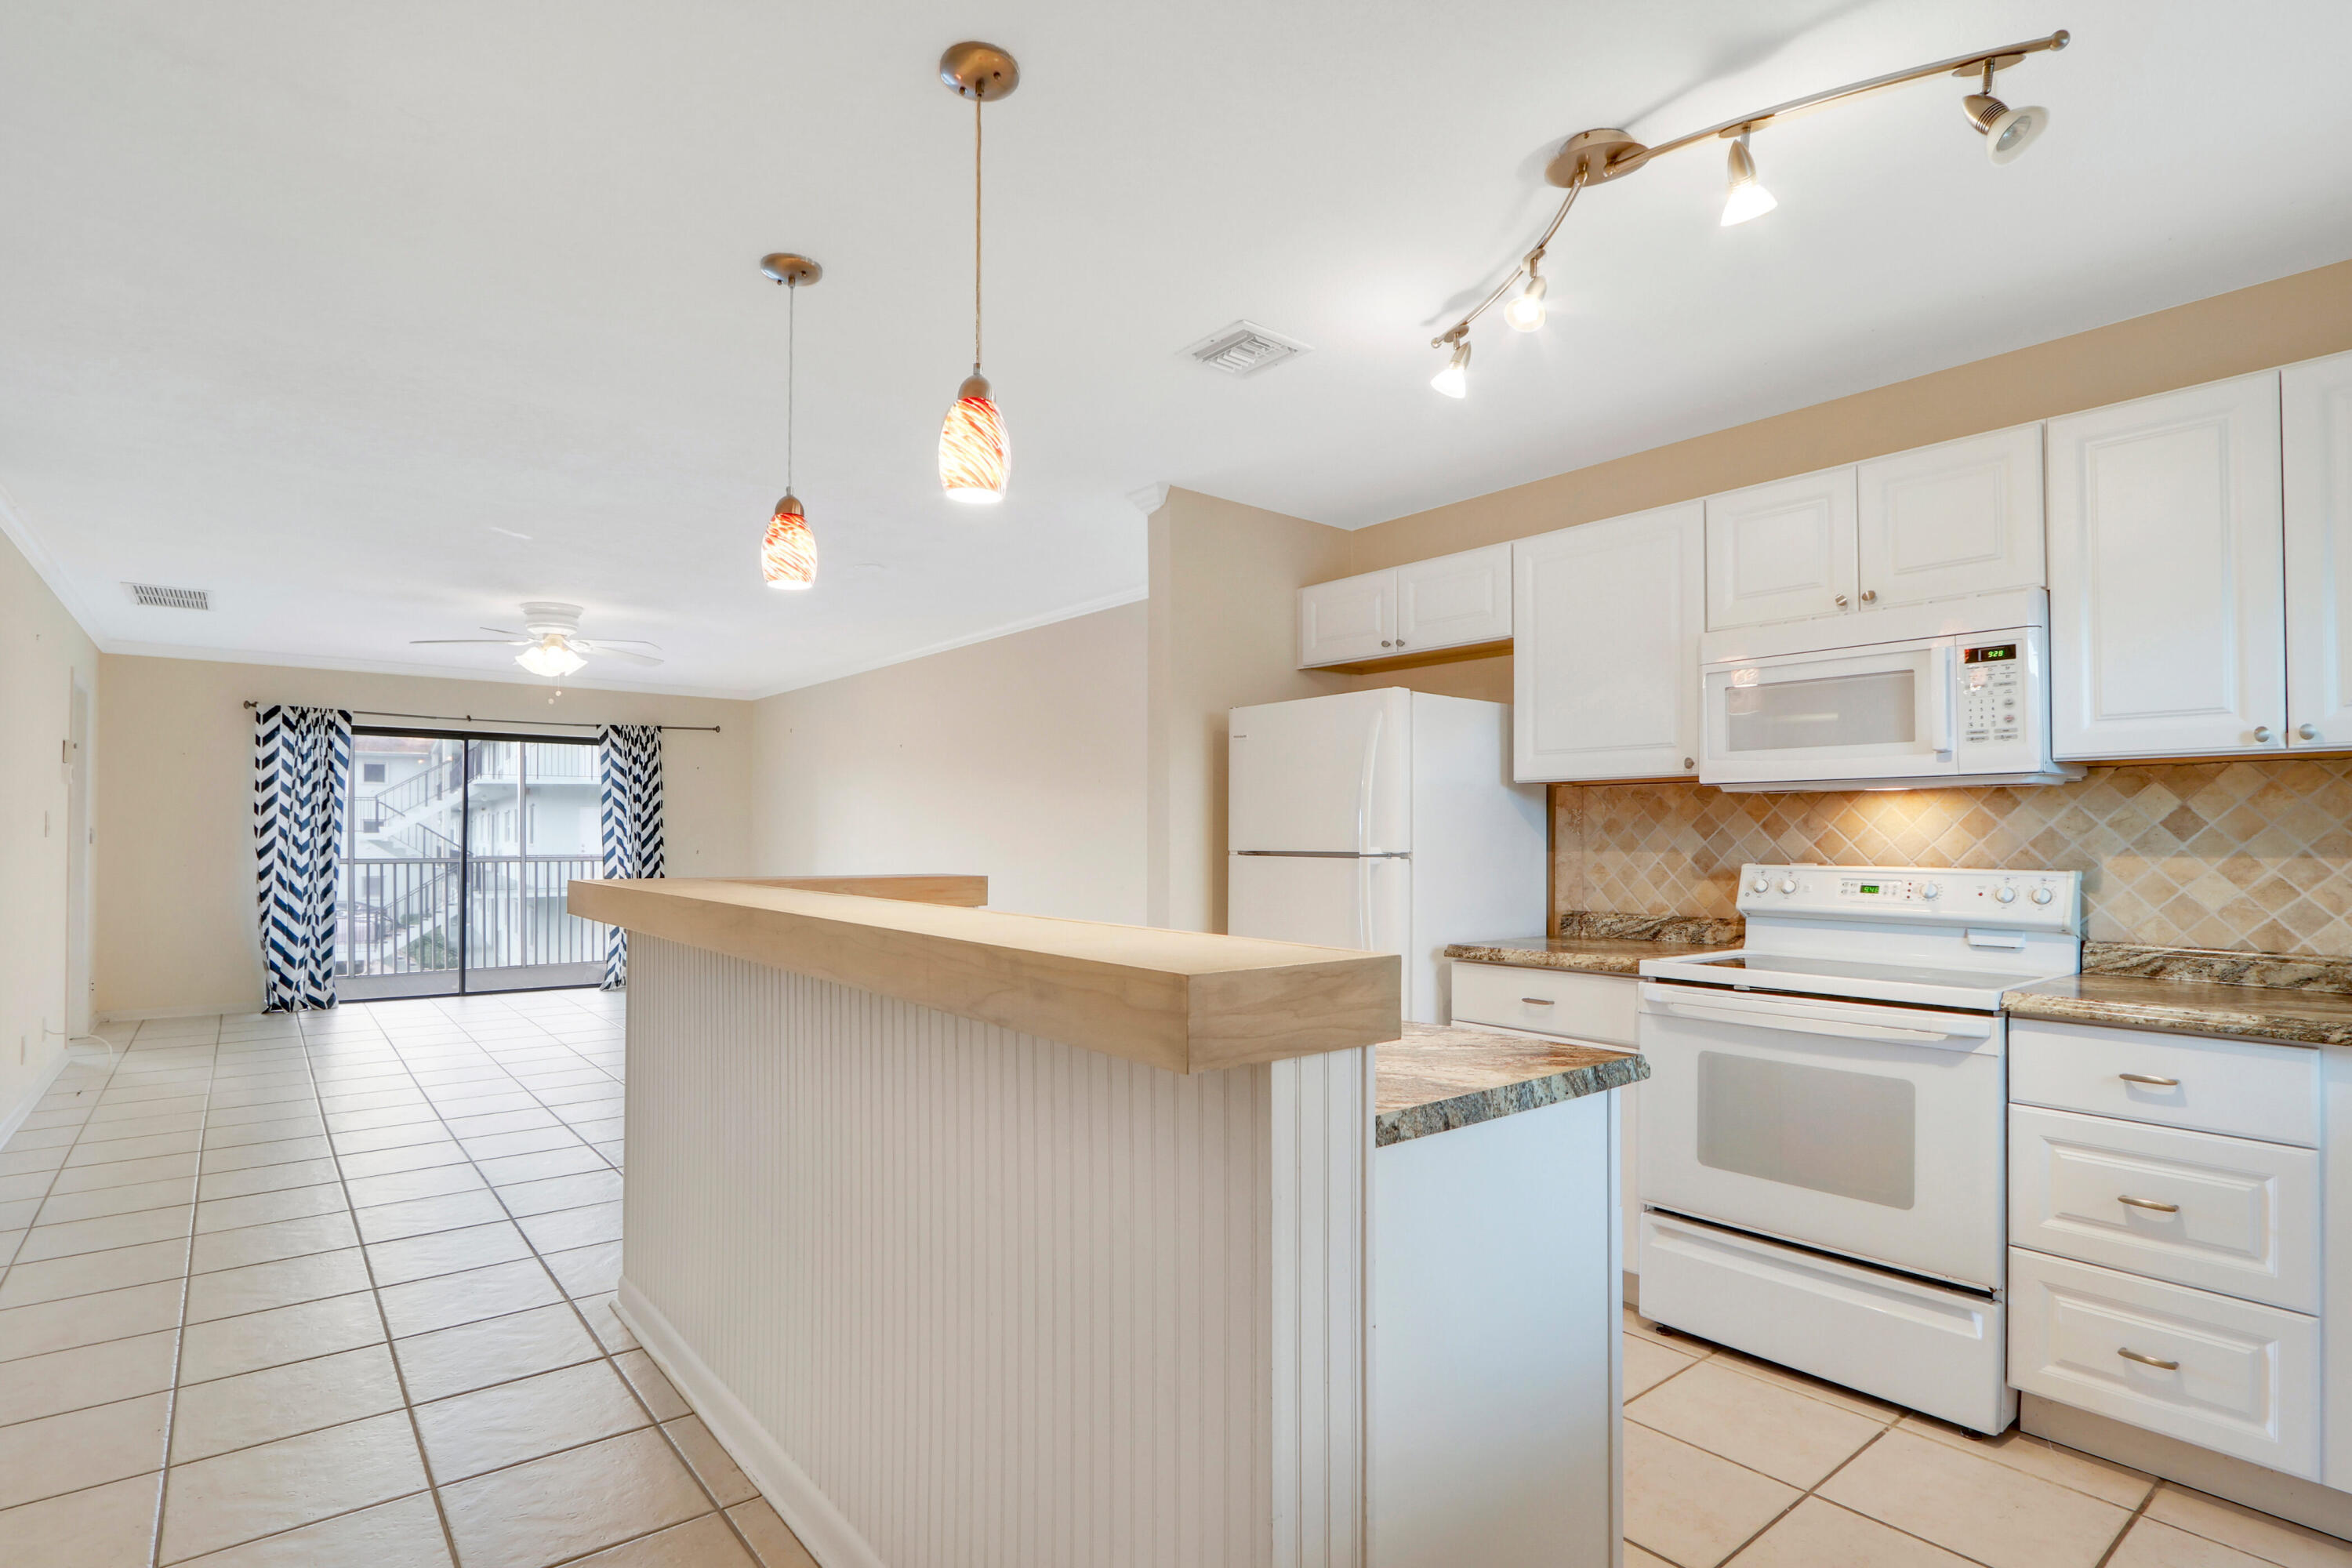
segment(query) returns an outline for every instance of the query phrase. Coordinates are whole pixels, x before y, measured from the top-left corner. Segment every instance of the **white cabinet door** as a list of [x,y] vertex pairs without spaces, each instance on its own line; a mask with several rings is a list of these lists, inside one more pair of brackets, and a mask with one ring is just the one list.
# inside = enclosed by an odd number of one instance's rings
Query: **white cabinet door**
[[1710,630],[1837,615],[1853,609],[1856,586],[1856,470],[1851,465],[1717,495],[1705,500],[1706,625]]
[[1692,502],[1523,539],[1515,544],[1515,777],[1522,782],[1674,776],[1695,772],[1699,733],[1698,642],[1704,610],[1703,503]]
[[1859,605],[1878,608],[2043,584],[2042,427],[2035,423],[1867,461],[1857,466]]
[[2103,758],[2283,750],[2286,725],[2278,373],[2271,372],[2201,385],[2049,422],[2047,510],[2054,753],[2061,758]]
[[1304,587],[1298,590],[1298,666],[1305,668],[1393,657],[1397,616],[1395,574],[1391,570]]
[[1393,569],[1396,605],[1395,647],[1409,651],[1494,641],[1512,637],[1511,545],[1507,542],[1402,565]]
[[2283,374],[2284,537],[2288,644],[2289,748],[2341,749],[2352,745],[2352,353],[2287,367]]

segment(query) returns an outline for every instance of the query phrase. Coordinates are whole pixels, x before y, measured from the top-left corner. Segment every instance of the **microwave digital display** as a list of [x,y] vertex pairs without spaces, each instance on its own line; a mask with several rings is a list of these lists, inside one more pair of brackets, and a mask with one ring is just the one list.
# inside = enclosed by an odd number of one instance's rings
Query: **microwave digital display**
[[1963,663],[1969,664],[2013,661],[2018,658],[2018,646],[2013,643],[1963,648]]

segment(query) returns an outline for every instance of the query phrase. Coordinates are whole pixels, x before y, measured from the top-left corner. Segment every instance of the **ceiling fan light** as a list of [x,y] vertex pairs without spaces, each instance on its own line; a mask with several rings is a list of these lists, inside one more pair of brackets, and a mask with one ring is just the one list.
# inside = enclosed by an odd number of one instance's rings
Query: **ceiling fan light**
[[1982,92],[1964,98],[1964,110],[1972,127],[1986,138],[1988,158],[1996,165],[2005,165],[2019,157],[2046,129],[2051,112],[2042,106],[2031,105],[2011,109],[1997,98]]
[[986,379],[975,373],[962,383],[956,401],[947,412],[939,446],[939,479],[949,499],[970,504],[993,504],[1003,500],[1009,470],[1009,446],[1003,419]]
[[572,650],[558,637],[550,636],[516,656],[516,663],[530,674],[550,678],[561,678],[571,674],[584,667],[586,661]]
[[1726,227],[1744,223],[1776,209],[1778,200],[1760,184],[1745,133],[1731,144],[1727,163],[1727,188],[1719,225]]
[[805,519],[802,504],[789,493],[778,502],[768,527],[761,552],[764,583],[773,590],[803,590],[812,587],[815,580],[818,556],[816,543]]

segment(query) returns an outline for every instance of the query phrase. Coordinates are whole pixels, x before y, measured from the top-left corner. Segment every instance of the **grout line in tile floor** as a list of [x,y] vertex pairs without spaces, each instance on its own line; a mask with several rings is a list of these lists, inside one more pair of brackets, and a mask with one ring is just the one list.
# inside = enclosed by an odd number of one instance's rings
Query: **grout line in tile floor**
[[2151,1487],[2131,1513],[2130,1517],[2095,1564],[2093,1568],[2107,1568],[2122,1547],[2125,1541],[2145,1515],[2160,1489],[2160,1482],[2158,1486]]

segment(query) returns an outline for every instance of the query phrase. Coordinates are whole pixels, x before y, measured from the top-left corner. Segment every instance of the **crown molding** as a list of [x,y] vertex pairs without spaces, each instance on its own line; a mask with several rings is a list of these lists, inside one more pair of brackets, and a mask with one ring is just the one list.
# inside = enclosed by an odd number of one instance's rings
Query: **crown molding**
[[1127,500],[1147,517],[1160,510],[1166,503],[1171,487],[1166,482],[1158,482],[1128,492]]

